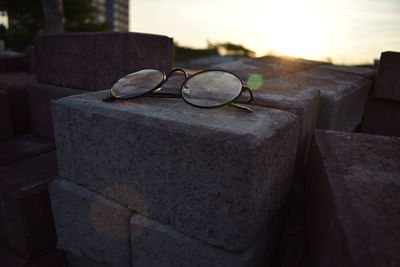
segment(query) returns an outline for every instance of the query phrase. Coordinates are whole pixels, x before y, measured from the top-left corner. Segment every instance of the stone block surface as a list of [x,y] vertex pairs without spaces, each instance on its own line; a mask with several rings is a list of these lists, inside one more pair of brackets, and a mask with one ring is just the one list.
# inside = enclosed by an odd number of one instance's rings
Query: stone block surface
[[55,149],[54,143],[47,139],[32,135],[33,134],[24,134],[10,139],[1,141],[0,144],[0,166],[19,160],[23,159],[51,151]]
[[13,125],[15,134],[25,133],[29,131],[30,129],[29,106],[27,93],[28,89],[32,87],[32,85],[36,83],[34,75],[27,73],[0,73],[0,90],[4,90],[8,92],[10,101],[11,115]]
[[33,133],[39,136],[54,140],[54,136],[51,113],[51,108],[50,101],[61,98],[67,96],[77,94],[84,93],[84,91],[80,90],[40,84],[37,84],[31,88],[28,92],[29,105],[30,109],[31,129]]
[[266,79],[261,86],[261,87],[253,91],[255,105],[278,109],[284,110],[292,113],[298,116],[300,120],[300,127],[299,140],[297,154],[297,165],[296,169],[300,174],[307,161],[310,147],[312,142],[313,132],[317,122],[320,98],[320,91],[315,88],[311,88],[299,87],[296,83],[292,83],[284,77]]
[[0,55],[0,72],[4,73],[5,72],[24,72],[29,71],[29,65],[26,57],[22,54],[18,54],[14,55],[8,55],[4,56]]
[[0,219],[3,233],[1,236],[1,241],[13,249],[25,259],[33,259],[42,256],[55,249],[55,243],[56,237],[53,223],[48,192],[48,183],[57,176],[57,168],[55,152],[49,152],[33,157],[5,165],[0,167],[0,194],[1,210]]
[[[126,208],[91,191],[83,187],[63,179],[59,179],[50,184],[50,191],[51,201],[57,233],[57,247],[65,250],[67,254],[71,253],[79,258],[87,259],[91,262],[95,262],[94,266],[112,266],[119,267],[130,266],[129,223],[132,212]],[[72,263],[80,260],[70,262],[70,267],[81,266]]]
[[41,258],[30,261],[22,258],[12,250],[8,248],[0,246],[0,260],[1,266],[8,267],[68,267],[66,259],[65,254],[62,250],[55,250],[41,257]]
[[352,74],[363,76],[372,79],[376,76],[376,71],[374,68],[360,67],[342,65],[324,64],[325,65],[317,66],[317,68],[319,68],[329,70],[344,72],[351,74]]
[[173,48],[172,39],[165,36],[147,34],[123,32],[104,32],[102,33],[75,33],[53,34],[40,35],[35,39],[36,67],[37,80],[41,83],[92,91],[107,89],[119,78],[134,71],[145,68],[156,68],[166,72],[170,70],[172,66],[172,54]]
[[252,247],[242,252],[229,252],[216,247],[213,247],[206,243],[192,238],[185,235],[168,226],[138,214],[134,214],[131,219],[131,238],[132,266],[150,266],[155,267],[160,266],[219,266],[224,267],[265,266],[266,248],[266,236],[261,236]]
[[11,113],[10,98],[8,92],[4,90],[0,90],[0,139],[8,139],[14,136],[14,132],[12,120]]
[[374,97],[395,101],[400,101],[400,52],[382,52],[381,56],[377,74],[374,86]]
[[341,131],[353,131],[361,122],[364,109],[372,82],[368,78],[361,76],[338,71],[316,68],[292,74],[281,78],[293,84],[297,84],[297,88],[315,88],[320,90],[321,94],[319,108],[319,112],[317,120],[317,128]]
[[299,129],[297,116],[283,111],[254,106],[252,114],[230,107],[211,109],[199,109],[186,104],[180,99],[140,98],[134,100],[109,103],[101,101],[109,92],[99,92],[90,94],[67,97],[53,102],[53,116],[59,162],[60,175],[69,179],[153,219],[172,226],[183,233],[231,250],[239,250],[248,247],[260,232],[262,227],[286,199],[292,183]]
[[264,56],[266,57],[254,58],[245,58],[229,62],[213,65],[208,68],[211,69],[220,69],[229,71],[234,73],[240,77],[246,83],[250,77],[256,75],[261,75],[263,80],[277,77],[312,68],[316,66],[324,64],[323,62],[317,62],[294,58],[290,58],[271,56]]
[[397,266],[400,262],[400,255],[398,251],[400,244],[400,200],[400,138],[328,131],[316,131],[315,145],[310,160],[309,174],[307,178],[305,199],[306,209],[306,222],[310,251],[310,256],[313,266]]
[[395,136],[400,137],[400,102],[381,99],[374,98],[370,98],[367,103],[365,110],[363,121],[361,127],[361,132],[370,134],[390,136]]

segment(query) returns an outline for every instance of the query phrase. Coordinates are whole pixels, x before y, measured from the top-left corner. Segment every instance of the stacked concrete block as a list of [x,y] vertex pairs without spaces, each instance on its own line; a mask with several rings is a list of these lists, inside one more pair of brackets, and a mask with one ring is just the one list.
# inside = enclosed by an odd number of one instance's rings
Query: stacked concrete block
[[53,129],[50,106],[50,101],[67,96],[77,94],[84,93],[84,91],[80,90],[59,87],[40,84],[31,87],[28,93],[30,107],[30,111],[31,131],[38,136],[54,140],[54,136]]
[[132,266],[199,266],[222,266],[220,267],[264,266],[265,262],[265,254],[268,252],[265,245],[267,236],[261,235],[254,245],[246,250],[238,253],[228,251],[210,246],[208,244],[187,236],[177,231],[173,228],[138,214],[134,214],[131,219],[131,238]]
[[27,260],[36,259],[41,257],[54,250],[55,246],[56,236],[51,214],[50,204],[47,186],[49,182],[55,178],[57,174],[55,152],[49,152],[39,155],[11,163],[0,167],[0,199],[1,205],[0,224],[2,227],[1,243],[11,248],[23,258]]
[[289,58],[270,56],[264,56],[266,57],[254,58],[243,58],[232,62],[228,62],[210,66],[209,69],[221,69],[233,72],[239,76],[243,81],[247,82],[250,77],[254,75],[261,75],[263,80],[277,77],[282,76],[296,72],[305,70],[321,65],[325,64],[322,62],[310,61],[301,59],[293,58]]
[[399,73],[400,67],[400,52],[385,52],[381,54],[381,56],[378,71],[375,83],[374,92],[374,97],[378,98],[395,101],[400,101],[400,77]]
[[317,123],[317,127],[319,128],[343,131],[352,131],[360,124],[371,85],[371,80],[363,76],[351,74],[339,71],[328,70],[319,68],[315,68],[302,72],[298,72],[281,78],[295,84],[300,88],[315,88],[320,90],[321,94]]
[[51,252],[46,255],[39,258],[33,261],[28,261],[22,258],[13,251],[9,249],[4,247],[0,247],[0,252],[1,266],[12,267],[68,267],[65,254],[62,250],[56,250]]
[[353,66],[339,65],[328,64],[324,64],[316,67],[319,68],[329,70],[338,71],[362,76],[370,79],[374,79],[376,75],[376,71],[374,68],[360,67]]
[[10,98],[8,92],[4,90],[0,90],[0,140],[4,139],[8,139],[14,136],[14,132],[13,125],[11,118],[11,113]]
[[315,62],[298,59],[274,57],[273,55],[260,58],[252,59],[246,58],[226,63],[216,65],[209,67],[230,71],[236,74],[253,90],[254,98],[253,104],[257,105],[285,110],[297,115],[300,119],[300,137],[297,155],[298,157],[296,171],[300,174],[306,163],[314,129],[316,124],[320,98],[320,93],[318,89],[301,87],[285,78],[286,75],[297,72],[306,70],[318,66],[327,65],[320,62]]
[[58,247],[64,249],[67,253],[70,262],[91,262],[90,266],[113,266],[117,267],[130,266],[130,247],[129,242],[130,238],[129,221],[132,214],[132,211],[85,188],[63,179],[59,179],[52,183],[50,187],[50,191],[55,222],[57,231],[58,243]]
[[[243,251],[251,248],[285,202],[290,192],[293,176],[299,127],[297,117],[288,112],[252,106],[253,112],[249,113],[230,107],[214,109],[199,109],[186,104],[180,99],[139,98],[132,101],[106,103],[101,100],[108,95],[107,91],[69,97],[54,101],[53,115],[60,175],[65,178],[146,217],[210,246],[233,252]],[[271,227],[268,231],[277,232],[279,227]]]
[[375,81],[373,91],[368,101],[365,112],[361,129],[361,132],[373,134],[392,136],[400,136],[400,80],[399,76],[400,70],[400,53],[396,52],[386,52],[382,53],[377,75]]
[[30,134],[26,134],[24,135],[20,135],[16,137],[0,142],[0,166],[4,165],[20,160],[24,159],[47,152],[51,151],[55,149],[55,144],[47,139],[43,138]]
[[35,41],[36,65],[36,75],[39,83],[92,91],[100,90],[110,88],[113,83],[119,78],[134,71],[145,68],[156,68],[166,72],[170,70],[172,66],[172,54],[173,46],[172,39],[165,36],[161,36],[146,34],[122,32],[106,33],[82,33],[48,34],[38,36]]
[[307,232],[310,250],[310,256],[313,266],[398,266],[400,262],[400,255],[398,251],[400,244],[400,203],[399,199],[400,187],[400,138],[328,131],[317,131],[309,168],[306,186],[306,197],[305,201],[306,211]]
[[11,111],[11,119],[13,127],[14,134],[19,134],[29,132],[30,128],[29,111],[28,99],[27,92],[30,87],[35,84],[35,76],[29,73],[0,73],[0,90],[3,90],[7,92],[9,96],[9,104]]

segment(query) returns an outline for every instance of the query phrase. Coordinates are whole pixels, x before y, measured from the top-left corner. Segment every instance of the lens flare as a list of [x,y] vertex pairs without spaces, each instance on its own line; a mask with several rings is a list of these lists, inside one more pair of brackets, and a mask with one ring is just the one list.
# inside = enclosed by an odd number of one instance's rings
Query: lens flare
[[248,79],[247,82],[248,87],[252,90],[256,90],[263,86],[263,82],[264,84],[264,79],[262,75],[258,74],[251,74]]

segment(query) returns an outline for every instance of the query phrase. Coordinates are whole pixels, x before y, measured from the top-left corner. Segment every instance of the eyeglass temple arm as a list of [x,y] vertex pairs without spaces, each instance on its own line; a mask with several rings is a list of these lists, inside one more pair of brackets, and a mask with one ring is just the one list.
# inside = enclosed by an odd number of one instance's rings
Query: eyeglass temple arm
[[240,105],[238,104],[247,104],[253,101],[254,99],[251,89],[247,87],[242,87],[242,92],[244,91],[248,91],[250,95],[250,98],[246,101],[237,101],[229,103],[229,105],[234,107],[237,108],[241,109],[248,112],[252,112],[252,110],[246,106]]
[[165,81],[164,79],[164,83],[168,81],[169,77],[172,76],[173,73],[178,72],[182,72],[184,74],[185,78],[185,81],[188,77],[188,75],[184,69],[178,68],[176,68],[174,69],[168,73],[168,76],[167,74]]

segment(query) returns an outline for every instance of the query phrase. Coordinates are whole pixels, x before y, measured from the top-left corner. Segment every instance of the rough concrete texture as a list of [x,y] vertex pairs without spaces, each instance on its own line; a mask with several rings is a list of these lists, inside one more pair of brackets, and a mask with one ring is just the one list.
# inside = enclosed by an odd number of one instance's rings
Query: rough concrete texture
[[1,266],[8,267],[68,267],[66,259],[65,254],[62,250],[55,250],[41,257],[41,258],[30,261],[22,258],[9,248],[4,247],[0,247],[0,260]]
[[221,69],[225,70],[230,71],[236,74],[246,83],[251,75],[261,75],[264,81],[266,79],[274,78],[296,72],[305,70],[324,63],[322,62],[310,61],[301,59],[270,56],[264,56],[266,57],[254,58],[244,58],[237,60],[229,62],[213,65],[208,68],[211,69]]
[[217,266],[224,267],[265,266],[265,257],[267,252],[265,247],[266,239],[265,235],[260,237],[251,248],[243,252],[237,253],[225,251],[219,248],[213,247],[206,243],[189,237],[177,231],[171,227],[160,223],[138,214],[134,214],[131,219],[131,238],[132,266],[150,266],[155,267],[160,266]]
[[366,133],[378,135],[393,136],[400,137],[400,102],[381,99],[374,98],[370,98],[367,103],[361,127],[361,132]]
[[47,139],[32,135],[33,134],[27,134],[21,135],[7,140],[0,141],[0,166],[19,160],[23,159],[51,151],[55,149],[54,143]]
[[172,60],[173,46],[172,39],[165,36],[146,34],[123,32],[108,32],[106,33],[75,33],[53,34],[40,35],[35,40],[35,48],[37,68],[36,69],[37,80],[41,83],[92,91],[107,89],[118,79],[123,76],[136,70],[147,68],[156,68],[168,72],[172,66]]
[[298,91],[301,88],[315,88],[320,90],[321,94],[317,124],[318,128],[342,131],[353,131],[361,122],[365,104],[367,100],[371,82],[368,78],[361,76],[338,71],[315,68],[303,72],[299,72],[280,78],[298,86]]
[[394,101],[400,101],[400,52],[382,52],[380,60],[378,70],[374,86],[374,97],[381,98]]
[[109,92],[99,92],[90,94],[67,97],[53,102],[53,115],[60,175],[118,202],[151,218],[172,226],[185,234],[231,250],[245,249],[253,242],[262,227],[285,200],[289,192],[293,174],[299,130],[297,116],[284,111],[252,106],[252,113],[229,107],[210,109],[199,109],[186,104],[181,99],[139,98],[134,100],[106,103],[101,101]]
[[306,187],[306,214],[308,239],[310,243],[310,256],[314,266],[398,266],[400,262],[400,255],[398,251],[400,244],[400,152],[400,138],[328,131],[316,131],[315,145],[310,160],[310,167]]
[[54,140],[54,136],[51,113],[51,109],[50,102],[56,99],[71,95],[84,93],[84,91],[73,89],[53,86],[38,84],[31,88],[28,92],[28,96],[30,109],[31,127],[32,132],[37,135],[43,137]]
[[318,89],[314,88],[306,88],[298,87],[297,84],[292,83],[284,78],[272,78],[264,81],[261,87],[253,92],[254,96],[254,104],[260,106],[279,109],[287,111],[297,115],[300,120],[300,134],[297,155],[297,171],[300,172],[306,165],[313,135],[313,132],[316,125],[318,114],[320,98],[320,93]]
[[0,139],[8,139],[14,136],[14,132],[12,120],[11,115],[10,98],[8,92],[4,90],[0,90]]
[[280,241],[280,258],[278,266],[285,267],[307,267],[311,266],[309,260],[305,222],[303,202],[303,186],[298,186],[293,190],[290,201],[288,201],[288,211],[285,222],[283,224],[283,230]]
[[[57,247],[61,248],[77,257],[83,258],[87,258],[96,263],[94,266],[112,266],[119,267],[130,266],[131,256],[130,258],[129,231],[129,222],[132,212],[124,207],[97,194],[83,187],[63,179],[59,179],[50,184],[50,194],[57,234]],[[74,267],[73,262],[69,262],[71,267]]]
[[27,58],[22,54],[13,55],[7,56],[5,57],[0,55],[0,72],[25,72],[29,71],[29,66]]
[[13,125],[15,134],[25,133],[29,131],[30,129],[29,106],[28,102],[27,91],[35,82],[35,75],[28,73],[0,73],[0,90],[4,90],[8,92],[10,101],[11,115]]
[[374,68],[360,67],[351,66],[341,65],[323,64],[325,65],[317,66],[317,68],[319,68],[329,70],[345,72],[350,74],[354,74],[363,76],[368,78],[371,79],[375,78],[376,74],[376,70]]
[[4,233],[1,237],[3,242],[14,249],[18,254],[27,259],[37,258],[55,249],[55,244],[56,236],[52,217],[48,192],[48,183],[57,176],[57,168],[55,152],[49,152],[37,156],[22,160],[0,167],[0,199],[1,205],[0,224]]

